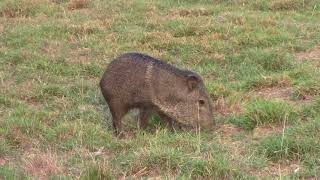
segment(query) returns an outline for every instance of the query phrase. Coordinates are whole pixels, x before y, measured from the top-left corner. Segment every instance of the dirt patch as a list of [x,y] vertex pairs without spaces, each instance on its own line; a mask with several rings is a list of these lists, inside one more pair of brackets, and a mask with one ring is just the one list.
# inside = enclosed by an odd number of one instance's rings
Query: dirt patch
[[300,61],[311,60],[316,60],[320,61],[320,45],[317,45],[315,48],[306,52],[300,52],[295,54],[295,58]]
[[57,4],[61,4],[65,2],[65,0],[52,0],[50,1]]
[[0,156],[0,166],[4,166],[6,163],[6,159],[5,158],[1,158]]
[[280,163],[273,163],[271,162],[267,164],[269,165],[261,170],[252,170],[251,173],[252,174],[255,176],[262,177],[275,177],[291,175],[299,172],[300,168],[301,170],[299,162],[284,161]]
[[42,51],[48,54],[52,57],[55,58],[57,54],[59,54],[60,51],[63,47],[61,42],[57,41],[47,41],[45,42],[44,42],[41,48]]
[[72,59],[71,58],[69,62],[74,63],[86,64],[89,63],[91,58],[85,55],[80,55],[77,57]]
[[90,58],[91,49],[89,48],[78,48],[71,50],[70,55],[70,56],[71,57],[67,58],[67,61],[74,64],[86,64],[90,63],[91,57]]
[[216,32],[212,32],[214,33],[211,33],[206,36],[202,36],[202,38],[207,38],[205,39],[214,40],[212,41],[217,40],[225,40],[229,38],[226,36],[226,34]]
[[[87,21],[83,23],[66,23],[64,24],[68,29],[70,32],[70,34],[68,38],[67,38],[69,42],[76,43],[77,43],[78,40],[83,38],[87,38],[87,36],[92,34],[96,32],[97,31],[102,31],[106,28],[110,26],[110,20],[103,20],[95,19],[97,20]],[[81,14],[86,14],[82,12],[81,12]]]
[[187,9],[182,8],[178,9],[175,9],[170,11],[170,15],[173,16],[183,16],[181,17],[187,16],[192,17],[205,16],[209,16],[210,14],[208,10],[207,12],[207,10],[203,8],[195,9]]
[[145,42],[148,43],[148,41],[154,40],[158,41],[159,40],[166,41],[164,42],[170,41],[168,40],[175,38],[168,32],[162,32],[158,31],[155,31],[151,32],[145,32],[144,35],[146,39]]
[[4,25],[1,25],[0,23],[0,33],[3,33],[5,29],[4,30]]
[[223,124],[225,125],[221,125],[218,130],[218,133],[221,134],[221,138],[219,139],[219,143],[227,147],[232,157],[237,158],[244,155],[246,151],[245,146],[246,139],[249,140],[247,135],[245,134],[242,140],[235,140],[234,137],[242,134],[246,132],[243,129],[239,128],[236,127],[230,124]]
[[25,81],[16,86],[19,88],[19,95],[17,95],[18,98],[29,106],[33,108],[41,108],[41,103],[39,99],[37,98],[37,94],[34,93],[36,84],[35,85],[34,81]]
[[296,95],[296,96],[298,100],[294,102],[299,102],[304,104],[309,103],[311,103],[315,96],[319,95],[318,94],[315,90],[315,92],[311,91],[307,91],[303,89],[299,89]]
[[4,71],[0,71],[0,86],[1,90],[4,90],[0,92],[3,92],[5,94],[9,92],[12,87],[12,85],[13,87],[15,83],[15,79],[13,77],[11,78],[6,78],[6,72]]
[[27,151],[33,147],[37,142],[35,141],[31,142],[29,138],[25,136],[21,130],[17,125],[12,125],[11,128],[10,133],[6,135],[8,137],[6,137],[9,141],[10,142],[16,146],[17,146],[22,149],[26,151]]
[[91,1],[89,0],[72,0],[68,5],[68,9],[72,10],[79,9],[87,8],[89,4]]
[[218,130],[220,134],[221,134],[225,137],[231,137],[238,134],[245,131],[243,131],[243,130],[234,126],[230,124],[224,124],[220,126],[219,125],[219,130]]
[[[76,149],[73,149],[64,153],[63,155],[59,156],[61,160],[63,160],[64,163],[75,157],[79,158],[80,159],[84,162],[91,161],[93,160],[95,165],[95,163],[104,162],[102,166],[103,166],[103,169],[108,169],[108,164],[109,163],[105,164],[105,162],[110,162],[111,160],[115,158],[113,152],[108,149],[105,147],[95,148],[92,150],[90,150],[84,147],[80,147]],[[74,179],[80,179],[81,175],[83,177],[84,169],[78,167],[72,166],[65,166],[62,168],[60,168],[60,172],[63,171],[63,173],[69,173],[71,172],[76,178]],[[111,171],[116,172],[113,168]],[[96,159],[100,159],[97,162]],[[106,164],[107,167],[105,167]]]
[[17,13],[13,10],[6,10],[0,13],[0,17],[11,18],[13,18],[17,16]]
[[274,99],[289,100],[292,92],[292,88],[290,87],[270,87],[272,88],[267,88],[261,89],[257,91],[255,91],[255,95],[258,96],[266,98]]
[[67,159],[75,155],[80,155],[81,157],[81,159],[91,159],[96,157],[100,157],[106,160],[111,159],[113,156],[112,152],[110,151],[106,148],[102,146],[103,147],[97,148],[96,148],[91,151],[89,149],[85,148],[81,148],[77,150],[72,150],[66,153],[66,157],[65,155],[64,159]]
[[310,102],[312,100],[308,97],[305,97],[298,100],[294,99],[291,98],[291,97],[293,93],[293,88],[291,87],[268,87],[270,88],[265,88],[257,90],[251,93],[253,96],[262,97],[267,99],[280,100],[288,102],[290,104],[306,104]]
[[79,107],[78,105],[78,109],[81,111],[79,112],[86,112],[88,110],[96,108],[92,105],[81,105]]
[[281,132],[282,131],[282,127],[257,127],[253,130],[252,134],[252,138],[255,139],[259,139],[269,136],[273,134],[277,134]]
[[88,8],[81,8],[83,9],[78,9],[77,11],[82,14],[84,15],[88,15],[86,16],[91,15],[95,13],[94,9]]
[[55,155],[48,151],[49,152],[36,152],[26,153],[24,156],[24,164],[23,168],[27,173],[37,177],[39,177],[39,179],[46,179],[46,177],[47,177],[61,173],[63,168],[62,167],[58,162],[57,158]]

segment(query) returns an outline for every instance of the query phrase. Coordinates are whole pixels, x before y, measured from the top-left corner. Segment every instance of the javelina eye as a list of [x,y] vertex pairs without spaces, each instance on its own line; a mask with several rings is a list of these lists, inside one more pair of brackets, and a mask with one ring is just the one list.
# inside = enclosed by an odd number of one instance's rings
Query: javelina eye
[[206,104],[205,103],[205,101],[203,100],[199,100],[199,104],[202,105]]

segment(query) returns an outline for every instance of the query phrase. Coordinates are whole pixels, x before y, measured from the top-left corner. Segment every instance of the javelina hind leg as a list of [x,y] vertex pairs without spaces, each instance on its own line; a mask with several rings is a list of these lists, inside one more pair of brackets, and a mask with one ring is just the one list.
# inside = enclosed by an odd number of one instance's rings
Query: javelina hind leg
[[128,111],[128,109],[124,107],[119,105],[119,103],[113,102],[111,102],[109,107],[112,115],[112,122],[114,130],[114,132],[118,137],[121,133],[122,124],[121,121],[123,117]]
[[152,113],[152,111],[150,109],[144,108],[140,110],[140,114],[139,123],[140,128],[145,129],[147,125],[148,120],[150,117]]
[[166,123],[166,127],[171,131],[173,132],[174,130],[172,119],[170,118],[166,115],[162,113],[159,113],[159,115],[162,121],[164,121]]

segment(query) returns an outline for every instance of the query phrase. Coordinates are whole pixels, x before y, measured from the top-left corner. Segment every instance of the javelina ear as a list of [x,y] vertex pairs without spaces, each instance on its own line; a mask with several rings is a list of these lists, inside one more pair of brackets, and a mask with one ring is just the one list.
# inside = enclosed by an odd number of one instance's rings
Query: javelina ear
[[193,75],[188,75],[187,78],[187,83],[189,90],[193,90],[197,87],[200,80],[197,76]]

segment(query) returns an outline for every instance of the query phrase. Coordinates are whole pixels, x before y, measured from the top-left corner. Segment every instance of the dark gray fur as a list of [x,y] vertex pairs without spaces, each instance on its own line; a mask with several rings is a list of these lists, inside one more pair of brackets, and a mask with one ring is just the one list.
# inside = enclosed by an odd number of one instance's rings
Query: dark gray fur
[[109,106],[113,119],[113,126],[117,134],[121,131],[121,119],[130,109],[137,108],[140,110],[140,126],[144,128],[151,113],[155,112],[159,114],[162,120],[167,122],[171,127],[173,120],[186,125],[190,125],[196,127],[213,128],[214,124],[212,113],[212,107],[210,99],[203,82],[202,78],[197,74],[188,70],[182,70],[162,61],[141,53],[126,53],[113,60],[108,66],[100,82],[101,91],[105,99]]

